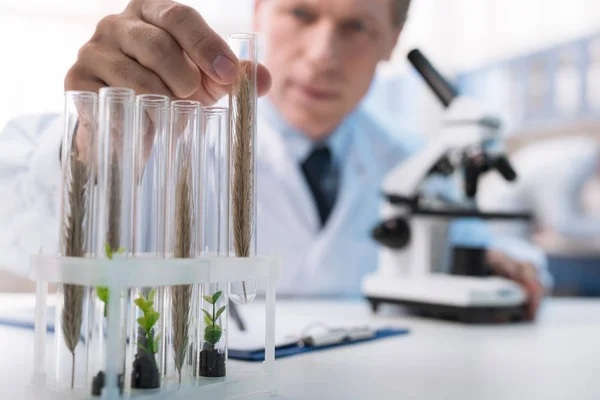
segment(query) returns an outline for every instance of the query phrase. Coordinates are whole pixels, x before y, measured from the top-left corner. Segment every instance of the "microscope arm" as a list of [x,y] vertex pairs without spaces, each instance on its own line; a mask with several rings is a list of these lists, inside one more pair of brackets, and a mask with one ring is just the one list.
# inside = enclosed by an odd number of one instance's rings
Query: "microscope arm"
[[483,114],[481,109],[472,99],[460,96],[455,98],[449,106],[447,112],[446,125],[440,134],[429,141],[425,147],[400,163],[388,173],[384,180],[382,189],[385,195],[393,195],[410,199],[416,195],[420,185],[426,178],[429,172],[435,164],[451,150],[456,149],[462,149],[472,146],[479,146],[486,138],[486,130],[475,124],[463,124],[462,121],[475,121],[481,118]]
[[420,184],[424,181],[431,170],[446,153],[453,148],[463,148],[468,146],[481,144],[484,137],[483,130],[472,124],[485,116],[479,104],[459,94],[458,90],[440,74],[430,62],[417,48],[408,53],[408,59],[425,81],[442,104],[446,110],[446,125],[440,135],[436,136],[425,148],[402,162],[389,173],[384,180],[382,190],[386,196],[392,195],[411,200],[417,193]]
[[387,195],[392,195],[406,198],[410,198],[414,197],[420,185],[425,179],[429,171],[436,162],[445,155],[449,148],[441,140],[428,145],[423,149],[402,162],[388,173],[383,183],[383,192]]

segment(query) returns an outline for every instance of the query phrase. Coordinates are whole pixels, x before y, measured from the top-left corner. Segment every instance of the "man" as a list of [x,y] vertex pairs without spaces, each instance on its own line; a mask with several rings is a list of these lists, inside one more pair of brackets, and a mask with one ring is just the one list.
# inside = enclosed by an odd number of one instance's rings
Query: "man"
[[[376,266],[377,245],[370,239],[370,231],[377,222],[380,183],[388,171],[419,148],[422,141],[406,135],[396,140],[360,109],[359,104],[369,87],[379,62],[390,58],[406,19],[410,0],[256,0],[254,26],[263,36],[267,44],[265,63],[268,67],[259,69],[259,90],[262,95],[271,88],[268,97],[259,103],[258,140],[258,244],[260,253],[275,253],[283,258],[283,275],[278,287],[282,293],[308,295],[358,295],[361,277]],[[81,48],[78,59],[65,78],[65,90],[96,90],[105,85],[130,87],[141,93],[163,93],[175,98],[188,98],[211,104],[225,95],[239,68],[233,53],[193,9],[167,0],[133,0],[122,14],[105,17],[88,43]],[[35,126],[37,145],[21,164],[27,172],[9,181],[28,186],[19,193],[37,203],[57,192],[59,125],[43,131]],[[509,257],[500,249],[490,249],[489,258],[498,272],[522,283],[530,295],[530,310],[533,317],[544,291],[531,257]],[[33,214],[28,230],[48,219],[32,209],[33,205],[14,217],[12,226],[20,225],[27,215]],[[17,237],[32,252],[35,248],[25,232],[11,234],[5,244]],[[8,140],[15,136],[28,137],[14,127],[0,138]],[[46,205],[41,212],[46,216],[50,211]]]

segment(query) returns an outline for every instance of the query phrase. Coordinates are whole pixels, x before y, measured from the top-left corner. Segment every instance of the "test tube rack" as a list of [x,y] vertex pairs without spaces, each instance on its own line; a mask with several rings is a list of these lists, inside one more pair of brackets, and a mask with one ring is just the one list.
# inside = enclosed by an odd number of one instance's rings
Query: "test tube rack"
[[[92,258],[78,258],[42,255],[32,256],[31,278],[36,282],[35,332],[34,353],[34,369],[29,392],[32,399],[41,400],[124,399],[157,400],[175,399],[180,400],[215,399],[263,399],[277,394],[277,379],[275,367],[275,324],[276,284],[280,271],[280,260],[274,256],[245,258],[217,256],[204,256],[192,259],[159,259],[151,257],[140,257],[130,258],[115,256],[112,260]],[[49,284],[72,284],[90,287],[104,286],[112,290],[124,290],[133,288],[205,283],[222,283],[245,280],[255,280],[266,285],[265,308],[265,359],[261,367],[249,372],[236,369],[237,365],[229,365],[226,378],[197,378],[193,383],[176,387],[165,386],[154,391],[125,391],[121,395],[115,382],[108,381],[101,397],[92,397],[88,392],[55,387],[47,382],[52,371],[47,366],[48,343],[47,338],[47,309]],[[116,374],[117,364],[119,323],[121,310],[117,302],[110,302],[105,355],[108,379]]]

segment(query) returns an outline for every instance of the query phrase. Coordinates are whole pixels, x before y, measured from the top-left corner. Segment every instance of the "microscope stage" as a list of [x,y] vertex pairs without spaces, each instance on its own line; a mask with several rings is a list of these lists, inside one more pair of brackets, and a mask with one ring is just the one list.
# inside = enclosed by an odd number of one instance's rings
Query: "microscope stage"
[[525,310],[526,294],[518,284],[500,277],[472,277],[436,274],[422,277],[395,277],[376,275],[367,276],[363,282],[363,293],[370,302],[375,312],[382,303],[399,304],[420,315],[441,319],[456,320],[468,323],[480,323],[518,321],[524,318]]

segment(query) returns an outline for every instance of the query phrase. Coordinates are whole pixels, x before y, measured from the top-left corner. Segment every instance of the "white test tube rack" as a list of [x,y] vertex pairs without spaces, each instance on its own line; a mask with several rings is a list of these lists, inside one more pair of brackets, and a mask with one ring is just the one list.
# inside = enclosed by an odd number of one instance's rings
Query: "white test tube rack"
[[[30,393],[35,400],[73,399],[103,399],[116,400],[125,399],[158,400],[175,399],[180,400],[215,399],[255,399],[277,394],[277,380],[275,366],[275,322],[276,284],[280,271],[280,260],[274,256],[245,258],[206,256],[193,259],[155,259],[148,257],[125,258],[117,255],[112,260],[92,258],[79,258],[38,255],[32,258],[31,278],[36,281],[35,338],[34,347],[34,368]],[[101,397],[93,397],[87,393],[53,388],[47,381],[48,374],[46,363],[47,341],[47,297],[49,284],[73,284],[91,287],[105,286],[111,290],[204,283],[220,283],[244,280],[254,280],[266,283],[265,314],[265,358],[262,367],[251,373],[245,372],[236,373],[235,365],[229,365],[227,376],[222,378],[197,379],[194,383],[176,388],[168,387],[149,392],[142,391],[120,394],[116,382],[119,324],[121,311],[117,302],[109,302],[106,355],[106,388]]]

